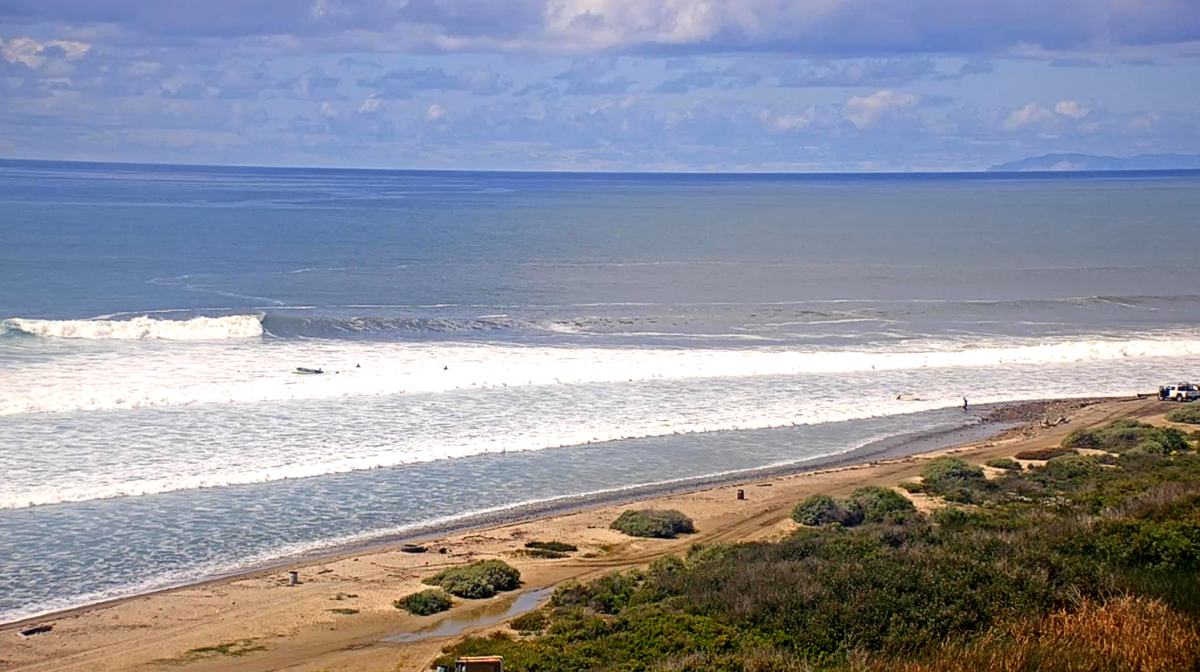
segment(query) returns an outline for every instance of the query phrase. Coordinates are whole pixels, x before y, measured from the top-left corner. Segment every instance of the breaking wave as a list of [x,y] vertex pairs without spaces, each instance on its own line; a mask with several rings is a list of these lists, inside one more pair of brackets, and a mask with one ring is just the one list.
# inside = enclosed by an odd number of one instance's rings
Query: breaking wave
[[186,341],[195,340],[220,340],[254,338],[264,335],[261,315],[237,315],[221,317],[197,317],[186,320],[173,320],[159,319],[145,315],[127,320],[44,320],[13,318],[1,322],[7,331],[13,331],[30,335],[49,338],[100,340],[149,340],[153,339]]
[[267,334],[278,337],[303,336],[313,338],[343,338],[347,337],[415,333],[465,334],[518,328],[527,325],[503,315],[487,316],[471,318],[413,317],[373,317],[369,316],[342,318],[318,317],[300,317],[285,315],[268,314],[263,320],[263,328]]

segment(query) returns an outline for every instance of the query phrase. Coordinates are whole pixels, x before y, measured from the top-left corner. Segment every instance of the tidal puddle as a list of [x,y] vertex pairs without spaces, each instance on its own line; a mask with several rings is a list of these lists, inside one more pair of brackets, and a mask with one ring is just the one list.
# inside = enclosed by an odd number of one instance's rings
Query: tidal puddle
[[515,599],[501,599],[462,616],[448,618],[431,627],[413,632],[398,633],[384,638],[382,641],[396,643],[409,643],[428,639],[454,636],[470,628],[492,624],[532,610],[545,598],[553,592],[553,586],[518,594]]

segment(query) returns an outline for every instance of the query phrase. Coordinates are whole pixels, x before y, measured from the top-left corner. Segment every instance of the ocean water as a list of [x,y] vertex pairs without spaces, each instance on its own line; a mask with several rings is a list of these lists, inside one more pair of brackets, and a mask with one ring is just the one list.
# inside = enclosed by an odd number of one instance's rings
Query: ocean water
[[[300,554],[414,532],[480,512],[791,463],[844,452],[885,436],[945,428],[974,420],[960,405],[1046,397],[1133,394],[1172,379],[1200,379],[1200,298],[1195,277],[1200,251],[1200,174],[1183,172],[1114,175],[752,176],[457,173],[129,166],[0,161],[0,622],[202,578]],[[295,375],[296,366],[324,369],[320,376]]]

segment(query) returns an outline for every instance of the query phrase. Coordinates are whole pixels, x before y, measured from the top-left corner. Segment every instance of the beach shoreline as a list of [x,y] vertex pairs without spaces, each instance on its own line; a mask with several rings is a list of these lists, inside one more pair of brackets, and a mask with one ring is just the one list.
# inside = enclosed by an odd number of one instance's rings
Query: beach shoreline
[[449,520],[415,524],[398,533],[387,534],[292,555],[191,580],[63,609],[58,609],[0,623],[0,632],[26,627],[40,622],[74,615],[119,604],[126,601],[180,589],[207,586],[280,571],[285,571],[396,547],[406,543],[420,543],[446,536],[563,515],[595,507],[616,506],[744,483],[909,456],[988,438],[1023,423],[988,420],[988,414],[997,409],[1026,404],[1052,403],[1060,400],[1030,400],[1021,402],[981,404],[971,411],[972,421],[967,424],[928,431],[896,434],[875,440],[846,451],[751,469],[723,472],[688,478],[520,503],[493,510],[465,514]]
[[[791,530],[787,514],[800,493],[845,489],[875,482],[894,486],[899,475],[912,473],[918,461],[945,452],[1016,452],[1014,446],[1066,434],[1073,425],[1053,426],[1058,415],[1078,415],[1084,421],[1145,416],[1158,409],[1155,400],[1125,398],[1056,400],[993,405],[992,419],[939,431],[889,437],[842,453],[785,465],[537,503],[489,513],[445,527],[334,549],[202,581],[37,616],[0,625],[0,665],[8,669],[132,669],[174,660],[193,669],[277,669],[285,656],[271,640],[307,641],[314,659],[331,660],[335,669],[394,669],[374,666],[381,660],[403,657],[405,669],[420,669],[418,659],[432,652],[435,641],[404,644],[383,641],[389,633],[420,631],[443,619],[411,617],[390,607],[390,600],[420,587],[420,579],[441,568],[488,557],[500,557],[522,569],[527,590],[543,589],[565,580],[642,564],[695,543],[764,539]],[[700,534],[669,543],[626,538],[608,529],[605,521],[634,504],[678,507],[696,518]],[[559,561],[535,560],[520,556],[522,540],[553,537],[579,543],[582,555]],[[229,640],[260,642],[265,652],[230,659],[192,656],[188,652]],[[329,617],[328,601],[354,604],[355,625]],[[21,640],[15,631],[36,623],[54,623],[52,633]],[[470,614],[490,601],[460,601],[450,615]],[[743,511],[732,504],[731,488],[752,490]],[[401,543],[429,545],[429,554],[405,554],[398,549]],[[302,586],[282,590],[290,570],[302,574]],[[1050,427],[1038,427],[1038,416],[1052,420]],[[98,666],[87,663],[103,650]],[[256,613],[242,614],[239,601]]]

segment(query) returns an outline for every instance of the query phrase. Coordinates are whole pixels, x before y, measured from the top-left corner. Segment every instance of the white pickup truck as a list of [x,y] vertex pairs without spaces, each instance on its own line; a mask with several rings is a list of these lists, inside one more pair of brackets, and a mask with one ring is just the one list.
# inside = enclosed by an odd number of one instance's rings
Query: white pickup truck
[[1165,400],[1183,402],[1187,402],[1200,400],[1200,386],[1186,383],[1176,384],[1161,386],[1159,390],[1159,396],[1160,400]]

